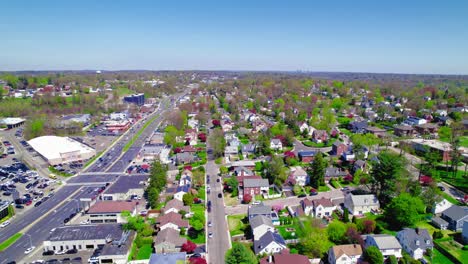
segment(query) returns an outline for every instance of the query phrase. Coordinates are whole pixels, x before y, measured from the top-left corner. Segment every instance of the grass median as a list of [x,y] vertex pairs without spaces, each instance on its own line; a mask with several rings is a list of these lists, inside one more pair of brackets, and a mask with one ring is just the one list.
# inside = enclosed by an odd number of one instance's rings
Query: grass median
[[0,251],[4,251],[6,249],[11,245],[16,242],[19,238],[21,238],[23,234],[21,233],[17,233],[12,236],[8,238],[8,239],[1,243],[0,244]]
[[160,116],[158,115],[157,115],[153,117],[142,126],[138,131],[124,147],[123,146],[122,152],[124,152],[128,151],[130,147],[134,144],[135,141],[152,122]]

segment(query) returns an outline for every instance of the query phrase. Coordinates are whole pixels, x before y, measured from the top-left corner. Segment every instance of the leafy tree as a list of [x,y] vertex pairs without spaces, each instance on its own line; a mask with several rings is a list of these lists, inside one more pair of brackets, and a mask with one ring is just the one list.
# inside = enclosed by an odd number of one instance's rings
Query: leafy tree
[[243,195],[243,201],[245,204],[249,204],[251,202],[252,198],[252,196],[250,194],[246,193]]
[[327,230],[328,238],[333,242],[337,244],[341,243],[344,239],[346,234],[347,228],[346,224],[340,221],[334,220],[327,226]]
[[192,194],[191,193],[188,193],[184,194],[182,199],[184,204],[184,205],[189,206],[191,206],[193,204],[193,200],[194,198]]
[[326,166],[326,162],[323,158],[323,154],[319,151],[315,156],[310,168],[309,172],[310,178],[310,185],[315,188],[325,185],[325,179],[324,181]]
[[373,246],[370,246],[366,248],[363,253],[363,259],[369,263],[376,264],[383,264],[384,260],[383,256],[379,249],[377,247]]
[[450,127],[444,126],[439,128],[438,133],[440,139],[445,141],[449,141],[451,137],[452,133],[452,129]]
[[259,262],[254,254],[254,253],[242,244],[240,243],[234,242],[231,249],[230,249],[226,252],[225,261],[226,264],[255,264]]
[[177,137],[181,137],[184,136],[184,132],[182,130],[178,130],[175,126],[170,125],[165,128],[164,142],[165,144],[173,146],[176,145],[177,141]]
[[199,231],[203,230],[204,226],[204,222],[205,218],[203,212],[197,212],[190,218],[189,223],[191,227],[197,231]]
[[287,175],[286,174],[286,170],[283,159],[281,156],[273,155],[270,162],[265,163],[266,175],[266,176],[269,180],[270,184],[275,184],[279,186],[283,184],[286,179]]
[[398,260],[397,259],[394,255],[390,255],[387,262],[390,264],[398,264]]
[[205,258],[190,258],[189,260],[190,264],[207,264],[207,262]]
[[293,186],[293,190],[294,194],[298,195],[299,194],[302,192],[302,187],[299,185],[297,184]]
[[420,214],[424,213],[425,207],[422,201],[419,197],[413,197],[406,193],[402,193],[391,201],[385,209],[385,216],[390,226],[398,230],[404,227],[408,227],[414,225],[420,218]]
[[225,166],[220,166],[219,171],[220,169],[220,174],[223,175],[229,174],[228,173],[228,168]]
[[343,222],[348,223],[349,221],[349,212],[348,208],[344,208],[343,217]]
[[228,179],[227,184],[230,188],[232,191],[232,196],[237,196],[238,191],[238,187],[239,183],[236,176],[234,175],[233,175]]
[[377,160],[372,162],[371,178],[372,190],[376,193],[382,207],[390,202],[392,198],[396,196],[397,192],[396,187],[396,183],[404,179],[407,175],[405,168],[405,162],[404,158],[395,153],[387,151],[382,151],[377,156]]
[[226,143],[223,132],[220,128],[215,128],[212,132],[209,138],[209,143],[213,150],[213,154],[215,158],[218,158],[223,156]]
[[326,253],[329,248],[331,244],[328,238],[326,229],[320,227],[321,223],[319,219],[314,219],[310,217],[303,221],[303,225],[299,228],[298,232],[299,242],[303,250],[303,253],[310,257],[321,258]]
[[189,239],[187,242],[183,244],[181,248],[181,252],[193,253],[194,251],[197,247],[197,245],[191,241]]

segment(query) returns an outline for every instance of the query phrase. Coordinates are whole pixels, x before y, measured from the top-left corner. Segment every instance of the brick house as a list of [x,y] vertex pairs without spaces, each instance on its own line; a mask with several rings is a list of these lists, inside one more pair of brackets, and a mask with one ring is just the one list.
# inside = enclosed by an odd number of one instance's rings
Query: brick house
[[267,179],[252,179],[248,178],[250,179],[244,179],[243,184],[244,190],[244,194],[249,194],[253,196],[258,195],[262,193],[262,191],[268,192],[269,188],[269,184]]
[[335,141],[332,146],[332,153],[333,153],[337,156],[341,156],[342,154],[348,150],[348,146],[342,142],[340,141]]

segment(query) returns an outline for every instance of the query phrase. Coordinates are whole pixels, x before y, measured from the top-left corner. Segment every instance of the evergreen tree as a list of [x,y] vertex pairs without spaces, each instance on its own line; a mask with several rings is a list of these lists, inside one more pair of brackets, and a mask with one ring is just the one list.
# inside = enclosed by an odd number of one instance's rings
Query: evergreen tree
[[315,156],[309,171],[310,179],[310,185],[315,188],[319,188],[319,186],[324,186],[325,182],[324,178],[325,176],[326,162],[323,158],[322,152],[318,152]]
[[259,262],[253,252],[243,245],[236,242],[232,244],[232,248],[230,249],[226,252],[225,263],[228,264],[255,264]]

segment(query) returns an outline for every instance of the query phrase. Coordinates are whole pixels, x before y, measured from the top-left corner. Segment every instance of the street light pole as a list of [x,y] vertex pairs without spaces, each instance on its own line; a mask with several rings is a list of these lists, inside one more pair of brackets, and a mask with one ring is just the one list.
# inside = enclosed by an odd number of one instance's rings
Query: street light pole
[[78,200],[76,199],[71,199],[77,203],[77,208],[76,212],[79,212],[80,210],[80,204]]
[[29,237],[30,243],[30,248],[34,247],[33,246],[32,243],[32,239],[30,234],[24,234],[27,235]]

